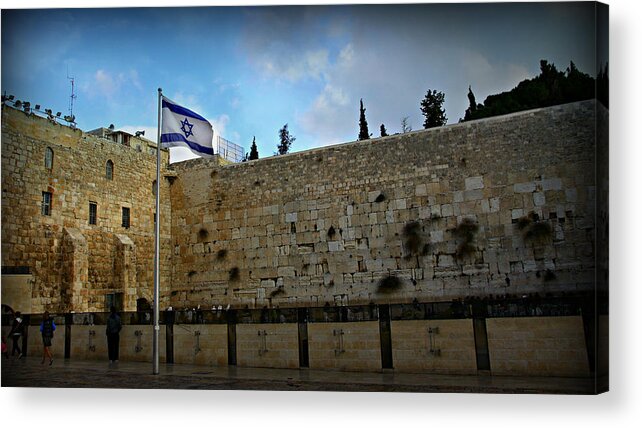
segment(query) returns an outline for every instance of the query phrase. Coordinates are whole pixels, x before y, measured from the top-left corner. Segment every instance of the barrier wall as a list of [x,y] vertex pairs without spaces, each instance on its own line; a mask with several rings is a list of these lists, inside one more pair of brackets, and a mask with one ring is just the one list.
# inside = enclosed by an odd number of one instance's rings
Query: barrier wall
[[173,327],[173,349],[174,363],[181,364],[192,364],[203,365],[224,366],[228,364],[227,339],[227,324],[175,324]]
[[378,371],[382,369],[379,327],[379,323],[375,321],[338,323],[309,323],[308,332],[310,363],[310,368],[319,369],[333,369],[353,371]]
[[298,337],[297,324],[291,323],[287,324],[236,324],[237,366],[251,367],[299,368]]
[[[386,369],[408,373],[476,374],[482,372],[497,375],[584,377],[603,371],[608,365],[607,337],[609,320],[607,315],[595,316],[585,309],[590,300],[565,297],[491,301],[424,303],[396,305],[292,309],[226,311],[189,317],[183,312],[161,318],[160,336],[159,347],[161,362],[215,366],[237,365],[242,367],[297,368],[376,372]],[[57,326],[52,347],[54,358],[108,361],[105,331],[106,313],[54,315]],[[152,324],[146,313],[123,314],[124,325],[120,337],[120,361],[152,362]],[[29,328],[25,339],[27,358],[42,358],[42,343],[39,327],[41,315],[24,315]],[[3,335],[8,335],[11,318],[3,316]],[[12,343],[8,337],[9,352]]]
[[583,377],[590,374],[583,324],[581,316],[567,317],[516,318],[492,318],[486,320],[492,373],[496,375],[561,376]]
[[93,360],[108,360],[108,351],[107,344],[106,329],[104,325],[73,325],[71,333],[71,341],[70,358],[74,359]]
[[421,320],[393,321],[391,325],[393,356],[394,367],[396,371],[415,372],[471,374],[477,373],[476,353],[472,322],[469,318],[462,320]]

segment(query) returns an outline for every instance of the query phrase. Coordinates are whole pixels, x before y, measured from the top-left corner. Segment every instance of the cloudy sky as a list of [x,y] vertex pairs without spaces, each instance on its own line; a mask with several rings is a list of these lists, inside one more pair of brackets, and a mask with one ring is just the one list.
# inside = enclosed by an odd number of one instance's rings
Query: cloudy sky
[[[67,114],[71,89],[68,75],[74,77],[76,96],[74,111],[79,129],[88,130],[111,124],[126,131],[146,130],[146,136],[156,139],[158,86],[166,96],[205,116],[213,125],[216,133],[248,149],[255,136],[261,157],[271,156],[276,150],[279,129],[286,123],[296,139],[292,151],[356,140],[358,133],[359,101],[363,97],[370,132],[377,136],[383,122],[389,133],[399,132],[401,119],[407,115],[413,129],[421,129],[423,121],[418,105],[429,88],[444,92],[448,123],[455,123],[465,114],[469,84],[480,103],[490,94],[509,90],[522,80],[539,74],[539,59],[547,59],[563,70],[572,59],[581,71],[594,75],[594,11],[592,3],[478,4],[271,7],[2,10],[2,92]],[[184,159],[185,153],[173,152],[173,160]]]

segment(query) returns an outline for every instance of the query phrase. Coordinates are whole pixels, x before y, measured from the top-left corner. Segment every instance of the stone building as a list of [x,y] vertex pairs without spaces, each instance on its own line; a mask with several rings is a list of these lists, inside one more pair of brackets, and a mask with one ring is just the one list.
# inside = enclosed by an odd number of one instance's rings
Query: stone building
[[[217,305],[256,308],[443,301],[472,296],[539,294],[594,290],[596,279],[596,183],[596,114],[604,109],[593,100],[340,145],[230,165],[220,161],[199,159],[168,166],[168,153],[163,151],[161,194],[161,308]],[[151,299],[153,285],[155,144],[143,138],[102,128],[87,133],[2,105],[2,302],[24,312],[104,311],[113,303],[130,312]],[[597,213],[605,223],[607,207]]]
[[[107,134],[93,135],[2,105],[2,304],[27,313],[39,313],[44,311],[65,312],[105,311],[112,303],[126,310],[136,310],[137,303],[150,302],[153,295],[153,272],[155,205],[156,145],[140,137],[127,135],[126,142],[118,132],[119,139],[113,139]],[[161,184],[162,284],[167,295],[171,268],[170,242],[171,208],[169,201],[169,181],[165,178]],[[163,164],[167,166],[168,152],[162,151]],[[171,174],[164,165],[163,175],[171,179]]]

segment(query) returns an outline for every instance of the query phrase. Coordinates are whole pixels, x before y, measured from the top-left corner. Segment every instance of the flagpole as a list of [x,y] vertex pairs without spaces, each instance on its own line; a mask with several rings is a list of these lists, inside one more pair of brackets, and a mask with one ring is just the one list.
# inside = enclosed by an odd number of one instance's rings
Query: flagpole
[[158,116],[157,147],[156,192],[156,199],[155,203],[156,209],[155,234],[154,278],[153,316],[153,375],[159,374],[159,334],[160,330],[159,321],[160,276],[160,174],[161,152],[161,136],[162,88],[158,88]]

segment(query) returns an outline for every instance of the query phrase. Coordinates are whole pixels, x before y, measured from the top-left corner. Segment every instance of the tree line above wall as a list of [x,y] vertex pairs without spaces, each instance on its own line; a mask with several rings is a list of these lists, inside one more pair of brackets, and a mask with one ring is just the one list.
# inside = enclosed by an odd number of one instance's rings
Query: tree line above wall
[[[478,104],[470,85],[468,93],[469,106],[460,122],[508,114],[515,112],[596,98],[608,109],[609,103],[608,85],[608,63],[599,70],[596,79],[578,69],[572,61],[566,71],[559,71],[554,64],[542,59],[540,63],[540,74],[532,79],[525,79],[510,91],[489,95],[483,102]],[[429,89],[420,103],[420,109],[425,119],[423,125],[425,129],[446,125],[447,119],[444,108],[445,94],[437,90]],[[296,138],[289,133],[287,124],[279,130],[278,156],[288,153],[292,144]],[[365,140],[371,137],[365,115],[366,110],[361,98],[359,113],[359,131],[358,140]],[[258,151],[254,139],[250,153],[245,155],[243,161],[259,159]],[[401,133],[411,132],[412,128],[408,123],[408,115],[401,120]],[[381,123],[379,136],[384,137],[389,135],[385,125]]]
[[549,64],[547,60],[540,60],[540,74],[534,78],[521,81],[517,86],[509,91],[487,96],[483,104],[476,104],[474,95],[470,87],[468,92],[469,106],[462,121],[466,121],[507,114],[514,112],[596,98],[608,108],[608,64],[599,70],[596,79],[579,70],[572,61],[565,72],[557,70],[554,64]]

